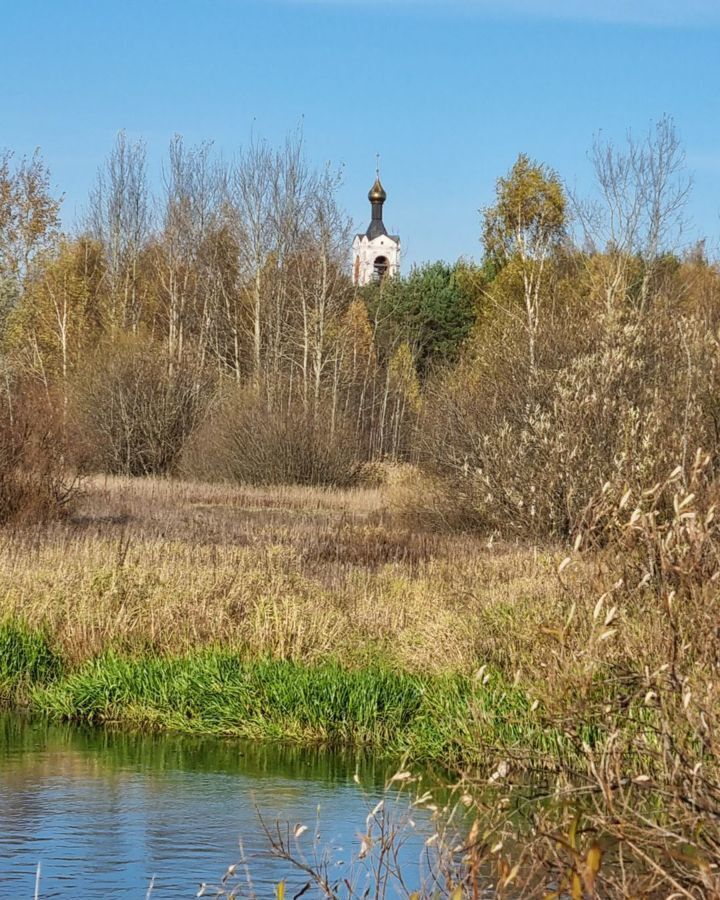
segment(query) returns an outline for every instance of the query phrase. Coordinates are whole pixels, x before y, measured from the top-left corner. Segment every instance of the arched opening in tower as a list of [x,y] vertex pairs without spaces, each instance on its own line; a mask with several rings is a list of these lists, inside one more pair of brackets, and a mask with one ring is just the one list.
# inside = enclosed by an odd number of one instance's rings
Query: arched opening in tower
[[382,281],[388,273],[389,265],[388,259],[384,256],[379,256],[374,261],[373,273],[375,280]]

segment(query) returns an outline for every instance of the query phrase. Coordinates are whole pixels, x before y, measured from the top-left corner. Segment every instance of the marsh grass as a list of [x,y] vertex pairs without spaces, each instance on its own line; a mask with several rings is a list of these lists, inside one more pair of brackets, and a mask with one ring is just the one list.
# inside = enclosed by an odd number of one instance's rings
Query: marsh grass
[[252,489],[169,482],[104,478],[89,482],[75,520],[48,528],[5,533],[0,542],[0,617],[22,623],[27,635],[41,635],[64,666],[63,678],[34,692],[35,707],[66,717],[100,721],[131,721],[148,726],[335,743],[354,742],[446,761],[511,760],[515,769],[553,765],[567,756],[581,759],[583,742],[594,747],[617,728],[625,735],[626,753],[635,753],[634,734],[647,731],[654,712],[636,697],[640,666],[657,648],[642,604],[627,605],[617,641],[602,640],[603,624],[584,614],[596,604],[594,560],[581,558],[559,577],[560,552],[507,545],[492,545],[474,536],[409,532],[386,507],[382,488],[335,491],[313,488]]
[[107,651],[176,655],[217,646],[251,655],[315,663],[332,655],[356,666],[375,659],[411,672],[472,672],[485,661],[496,665],[512,678],[520,656],[532,650],[538,628],[552,623],[568,603],[557,591],[554,554],[539,555],[511,547],[489,550],[476,538],[413,534],[394,522],[382,504],[379,489],[333,492],[317,489],[248,489],[102,478],[88,485],[75,521],[46,529],[0,535],[0,616],[21,616],[30,626],[45,628],[69,663],[76,664]]
[[[41,679],[33,694],[34,707],[58,716],[98,722],[123,721],[150,727],[334,744],[351,743],[443,762],[479,760],[492,745],[531,746],[539,765],[551,758],[561,737],[528,711],[533,699],[515,675],[521,656],[530,654],[539,622],[550,622],[558,597],[554,558],[507,547],[489,550],[478,538],[409,532],[394,521],[379,487],[342,492],[313,488],[252,489],[112,478],[89,481],[76,519],[59,527],[6,534],[0,542],[0,614],[22,622],[28,634],[44,634],[65,667],[63,678],[47,686]],[[522,634],[509,634],[515,620],[523,623]]]
[[[559,554],[509,546],[490,546],[474,536],[410,532],[388,511],[382,488],[335,491],[281,487],[266,490],[105,477],[88,483],[76,520],[42,531],[13,532],[0,541],[0,615],[22,621],[29,632],[46,634],[67,669],[63,680],[34,692],[36,706],[57,715],[99,721],[131,721],[148,726],[335,743],[354,742],[440,761],[480,761],[497,753],[512,754],[519,765],[547,766],[568,742],[552,721],[579,671],[577,654],[588,636],[579,628],[557,638],[557,623],[565,621],[572,602],[556,576]],[[578,733],[592,742],[605,727],[601,716],[587,704],[587,712],[573,707]],[[606,655],[600,651],[594,659],[599,680]]]

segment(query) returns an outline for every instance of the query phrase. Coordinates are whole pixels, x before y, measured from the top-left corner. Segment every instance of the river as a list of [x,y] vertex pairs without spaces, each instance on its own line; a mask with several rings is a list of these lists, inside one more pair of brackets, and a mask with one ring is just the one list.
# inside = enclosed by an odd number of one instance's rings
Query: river
[[[298,844],[309,852],[315,844],[331,854],[330,872],[344,873],[357,850],[368,812],[382,797],[385,780],[392,773],[391,764],[361,755],[258,743],[76,727],[26,719],[10,713],[0,715],[0,898],[33,898],[40,863],[39,898],[140,898],[159,900],[195,897],[202,882],[217,884],[229,865],[239,861],[241,838],[257,898],[274,898],[274,886],[282,879],[299,889],[305,881],[289,864],[273,856],[259,824],[258,810],[265,821],[308,825]],[[414,882],[426,832],[419,824],[402,851],[410,882]],[[408,806],[405,797],[392,801],[399,817]]]

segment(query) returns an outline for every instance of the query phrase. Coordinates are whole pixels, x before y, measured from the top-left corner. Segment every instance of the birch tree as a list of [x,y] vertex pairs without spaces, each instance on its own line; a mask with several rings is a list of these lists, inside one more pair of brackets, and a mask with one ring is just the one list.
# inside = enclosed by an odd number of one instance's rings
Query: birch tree
[[296,259],[293,278],[301,316],[301,365],[304,403],[307,408],[311,398],[316,410],[319,403],[323,379],[329,369],[334,369],[334,361],[338,354],[338,342],[342,317],[350,301],[349,282],[344,265],[352,229],[350,221],[338,205],[336,193],[342,176],[328,167],[312,185],[312,193],[308,201],[308,212],[305,225],[306,237]]
[[91,192],[87,222],[89,233],[104,246],[109,299],[110,326],[137,331],[142,315],[143,290],[139,270],[140,258],[151,232],[152,222],[147,181],[146,148],[143,141],[130,142],[124,131],[120,131],[105,165],[97,173],[95,185]]
[[50,181],[50,174],[38,151],[30,158],[23,158],[14,166],[12,162],[14,156],[9,152],[0,153],[0,278],[14,279],[20,286],[29,274],[33,260],[40,254],[51,248],[58,239],[60,226],[59,215],[61,200],[53,196]]
[[212,144],[206,143],[187,149],[181,137],[177,136],[171,141],[168,164],[164,174],[164,193],[162,215],[162,229],[157,246],[156,265],[162,300],[169,360],[171,368],[181,360],[185,351],[188,332],[198,335],[203,344],[203,331],[208,321],[208,270],[204,254],[206,243],[218,227],[220,201],[224,188],[224,174],[211,158]]
[[[685,206],[693,184],[685,169],[685,154],[672,120],[664,116],[639,140],[629,133],[623,149],[597,136],[590,151],[599,198],[589,201],[575,198],[574,206],[590,258],[597,262],[592,271],[599,278],[607,309],[611,311],[625,296],[637,295],[640,310],[647,308],[654,273],[663,252],[676,247],[683,231]],[[638,272],[638,283],[634,283],[633,274],[638,260],[642,263]]]
[[[252,348],[252,374],[256,387],[260,382],[263,345],[263,327],[266,294],[265,281],[267,262],[276,245],[276,237],[273,219],[273,203],[276,163],[274,153],[266,142],[253,139],[232,167],[229,179],[229,197],[233,228],[238,255],[238,273],[240,291],[247,299],[250,311],[250,325]],[[239,323],[236,315],[234,319],[236,331],[234,337],[235,347],[239,348]]]
[[531,377],[535,376],[537,367],[536,350],[538,332],[541,322],[546,267],[553,252],[563,239],[566,221],[566,199],[559,177],[550,169],[521,153],[507,177],[498,179],[495,205],[485,210],[483,241],[487,255],[500,267],[512,262],[519,266],[523,285],[524,323],[528,345],[528,357]]

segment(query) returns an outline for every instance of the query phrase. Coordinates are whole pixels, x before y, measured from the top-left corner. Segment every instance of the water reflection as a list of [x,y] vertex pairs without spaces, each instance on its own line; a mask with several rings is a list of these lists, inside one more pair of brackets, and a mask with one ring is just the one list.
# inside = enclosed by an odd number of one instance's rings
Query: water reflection
[[[390,764],[358,754],[344,754],[258,743],[88,729],[25,720],[15,715],[0,715],[0,896],[32,896],[37,862],[42,864],[41,897],[144,898],[150,878],[156,876],[152,898],[192,897],[201,881],[216,882],[224,869],[238,858],[238,836],[242,836],[259,897],[273,897],[271,885],[290,874],[291,883],[302,884],[279,860],[269,857],[266,840],[258,828],[257,809],[265,819],[308,823],[312,835],[316,809],[319,805],[322,844],[334,848],[337,859],[347,858],[369,808],[380,798]],[[423,842],[420,836],[405,849],[409,861],[417,862]],[[363,790],[352,780],[358,773]]]

